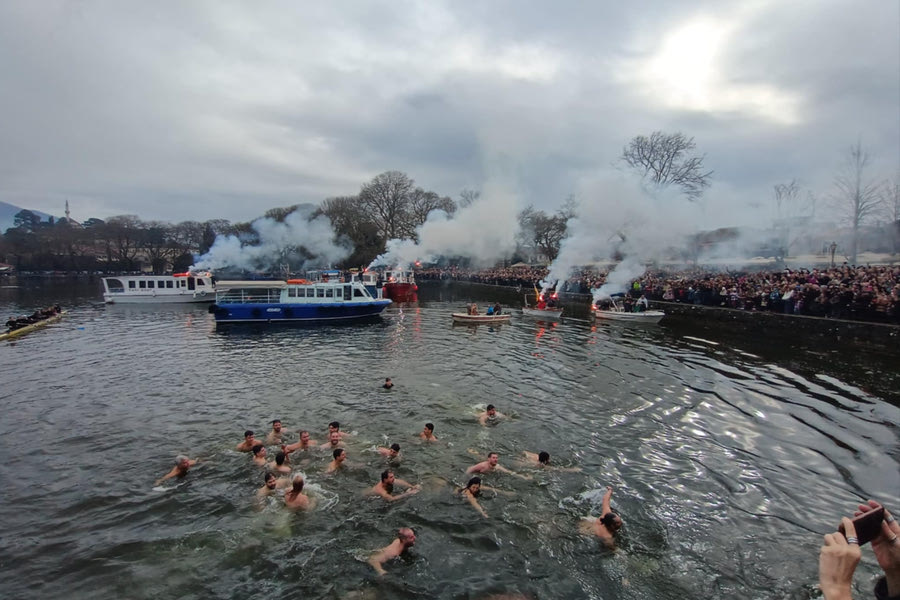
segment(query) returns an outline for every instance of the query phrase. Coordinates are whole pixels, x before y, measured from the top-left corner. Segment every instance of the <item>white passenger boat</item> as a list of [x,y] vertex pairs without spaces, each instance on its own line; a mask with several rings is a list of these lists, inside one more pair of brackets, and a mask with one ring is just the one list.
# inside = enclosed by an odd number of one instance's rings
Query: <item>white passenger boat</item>
[[452,313],[453,323],[480,324],[484,324],[493,323],[491,324],[510,322],[510,315],[506,313],[495,315],[477,314],[473,315],[466,313]]
[[180,273],[169,275],[143,275],[106,277],[102,278],[104,290],[103,296],[106,303],[131,303],[150,304],[173,303],[201,303],[214,301],[216,289],[214,277],[209,272],[200,274]]

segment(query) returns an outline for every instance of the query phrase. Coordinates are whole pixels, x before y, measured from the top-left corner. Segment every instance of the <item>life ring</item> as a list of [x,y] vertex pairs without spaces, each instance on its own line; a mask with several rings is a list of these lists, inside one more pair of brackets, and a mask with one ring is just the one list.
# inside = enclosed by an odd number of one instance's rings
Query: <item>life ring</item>
[[202,290],[197,293],[202,297],[206,295],[206,291],[204,290]]

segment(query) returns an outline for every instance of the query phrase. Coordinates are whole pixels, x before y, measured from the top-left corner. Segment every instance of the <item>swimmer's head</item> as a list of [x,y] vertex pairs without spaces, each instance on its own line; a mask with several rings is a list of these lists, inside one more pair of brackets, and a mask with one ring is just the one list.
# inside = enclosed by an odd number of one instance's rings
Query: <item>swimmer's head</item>
[[622,520],[616,513],[610,512],[603,515],[599,520],[610,532],[614,532],[621,528],[622,524]]
[[265,448],[266,447],[261,444],[257,444],[253,446],[251,450],[254,456],[264,456],[265,454]]
[[185,455],[181,454],[176,456],[175,461],[175,465],[180,466],[184,463],[185,463],[189,462],[189,458]]
[[400,445],[396,443],[395,443],[390,446],[390,448],[392,456],[396,456],[400,451]]
[[328,426],[330,431],[339,431],[340,429],[340,423],[337,421],[331,421]]
[[292,480],[292,488],[294,492],[299,493],[303,488],[305,483],[303,477],[297,474]]
[[253,437],[254,433],[252,430],[246,430],[244,433],[244,435],[245,439],[249,439]]
[[278,466],[282,466],[284,463],[286,459],[286,454],[282,451],[280,451],[276,454],[275,461]]
[[435,431],[434,430],[434,424],[432,423],[426,423],[424,428],[431,432]]
[[539,453],[538,457],[539,463],[544,464],[544,465],[549,464],[550,458],[549,452],[543,451]]
[[345,450],[340,448],[333,450],[333,458],[336,460],[343,460],[344,457],[345,459]]

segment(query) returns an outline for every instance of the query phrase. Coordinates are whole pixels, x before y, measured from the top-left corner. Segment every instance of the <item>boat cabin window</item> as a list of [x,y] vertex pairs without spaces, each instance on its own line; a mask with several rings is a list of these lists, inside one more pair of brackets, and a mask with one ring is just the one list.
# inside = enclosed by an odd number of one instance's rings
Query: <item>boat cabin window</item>
[[144,289],[146,289],[147,285],[147,282],[143,281],[139,281],[139,288]]
[[205,286],[205,282],[202,279],[198,278],[196,280],[196,284],[199,286]]
[[316,296],[319,298],[323,298],[325,293],[325,292],[324,288],[316,288]]
[[134,281],[128,281],[128,287],[131,289],[135,289],[136,285],[136,282]]
[[170,288],[169,289],[173,288],[173,281],[169,280],[167,281],[166,282],[166,288]]
[[331,298],[334,296],[333,292],[333,288],[329,288],[331,287],[327,288],[326,287],[325,294],[326,298]]
[[[352,295],[351,286],[347,285],[346,285],[342,287],[344,288],[344,301],[348,301],[352,299]],[[340,290],[338,290],[338,297],[340,294]]]
[[353,291],[353,296],[356,297],[365,297],[365,295],[361,289],[357,288],[356,287]]
[[165,288],[165,281],[161,280],[158,280],[157,283],[157,287],[160,288]]
[[297,292],[299,291],[295,288],[291,287],[292,288],[288,288],[288,297],[297,297]]
[[155,286],[155,282],[152,280],[148,281],[147,282],[147,288],[149,289],[153,289]]

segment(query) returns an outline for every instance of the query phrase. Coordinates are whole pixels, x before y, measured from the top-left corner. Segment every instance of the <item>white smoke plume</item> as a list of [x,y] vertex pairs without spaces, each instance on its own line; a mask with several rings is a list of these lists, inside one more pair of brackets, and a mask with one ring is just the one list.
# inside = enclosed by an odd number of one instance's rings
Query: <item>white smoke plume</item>
[[[299,208],[280,222],[270,218],[261,218],[251,224],[256,233],[257,243],[245,244],[240,237],[233,235],[218,236],[208,253],[199,258],[190,270],[214,270],[228,268],[251,270],[266,270],[278,267],[291,257],[296,257],[298,250],[301,246],[314,256],[304,266],[329,266],[351,255],[352,248],[349,244],[336,241],[336,235],[328,218],[322,215],[308,221],[309,212]],[[295,268],[302,266],[292,263]]]
[[515,237],[518,227],[517,215],[519,206],[512,186],[497,178],[487,182],[477,200],[467,207],[459,209],[451,219],[441,211],[433,211],[426,222],[417,229],[418,241],[393,239],[388,242],[385,253],[375,259],[368,267],[386,266],[407,268],[416,261],[433,262],[440,256],[457,256],[468,257],[478,264],[491,265],[510,254],[515,249]]
[[702,214],[701,205],[690,201],[673,190],[648,189],[628,174],[614,174],[584,185],[577,196],[580,200],[574,218],[568,222],[568,237],[562,242],[559,254],[550,266],[548,276],[543,283],[544,293],[568,278],[576,267],[592,264],[597,261],[610,261],[616,253],[623,258],[608,275],[606,284],[598,291],[598,295],[625,291],[629,283],[643,274],[649,261],[670,257],[673,248],[683,247],[686,237],[698,230]]

